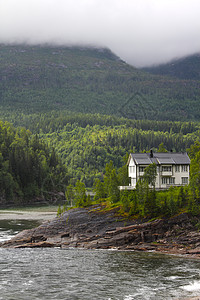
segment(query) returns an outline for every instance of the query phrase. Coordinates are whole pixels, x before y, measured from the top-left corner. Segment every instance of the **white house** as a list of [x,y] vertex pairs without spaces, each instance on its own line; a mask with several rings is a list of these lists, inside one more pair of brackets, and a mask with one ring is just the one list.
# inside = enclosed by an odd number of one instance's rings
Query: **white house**
[[139,178],[143,176],[145,168],[151,164],[155,163],[157,167],[157,174],[155,188],[158,189],[166,189],[172,186],[178,186],[185,185],[189,183],[189,174],[190,160],[187,153],[175,153],[171,152],[163,153],[153,153],[152,151],[149,153],[131,153],[127,162],[128,168],[128,175],[130,178],[130,189],[134,189]]

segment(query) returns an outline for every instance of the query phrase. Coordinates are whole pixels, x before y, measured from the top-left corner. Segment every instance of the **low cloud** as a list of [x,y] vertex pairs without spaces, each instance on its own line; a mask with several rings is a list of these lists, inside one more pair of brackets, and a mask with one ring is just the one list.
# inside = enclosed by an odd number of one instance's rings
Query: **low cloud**
[[0,43],[28,43],[32,44],[47,43],[70,45],[94,45],[109,48],[124,60],[137,67],[166,62],[174,58],[200,52],[200,20],[199,16],[200,8],[200,0],[16,0],[0,0]]

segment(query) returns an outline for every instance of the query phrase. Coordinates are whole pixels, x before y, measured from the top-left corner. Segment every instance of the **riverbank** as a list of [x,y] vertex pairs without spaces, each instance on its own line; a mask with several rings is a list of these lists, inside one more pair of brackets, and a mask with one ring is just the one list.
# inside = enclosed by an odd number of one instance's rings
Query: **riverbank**
[[42,211],[44,212],[38,211],[31,211],[13,210],[0,210],[0,220],[14,220],[12,219],[19,220],[37,220],[46,221],[55,218],[57,214],[56,212],[48,212]]
[[[80,208],[72,209],[64,213],[60,217],[52,218],[54,214],[41,212],[37,217],[48,218],[50,219],[38,227],[33,229],[23,231],[10,240],[0,244],[1,247],[12,247],[16,248],[35,247],[51,247],[72,248],[70,247],[89,249],[110,249],[144,251],[151,251],[174,254],[179,254],[197,258],[200,258],[200,234],[197,227],[198,221],[198,217],[192,217],[185,213],[169,219],[159,219],[150,221],[126,219],[118,214],[118,209],[114,209],[107,211],[100,205],[96,205],[88,208]],[[27,217],[36,217],[32,212],[29,214],[25,212]],[[23,217],[19,213],[18,217]]]

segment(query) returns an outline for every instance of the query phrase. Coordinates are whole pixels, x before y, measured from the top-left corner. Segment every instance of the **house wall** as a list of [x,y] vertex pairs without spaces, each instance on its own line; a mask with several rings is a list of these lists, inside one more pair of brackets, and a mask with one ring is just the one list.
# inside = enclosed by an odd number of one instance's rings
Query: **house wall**
[[130,185],[134,187],[136,187],[137,177],[137,171],[135,163],[133,159],[132,160],[132,156],[131,158],[128,166],[128,172],[130,179],[131,177],[131,181]]
[[[184,185],[189,183],[189,165],[183,165],[188,167],[182,167],[182,165],[177,165],[180,167],[178,168],[177,169],[176,165],[171,165],[171,169],[171,171],[163,171],[163,166],[159,165],[158,167],[157,165],[157,174],[155,186],[158,189],[165,189],[170,187],[168,186]],[[136,186],[136,184],[139,178],[144,175],[144,172],[140,172],[139,167],[141,166],[135,165],[134,161],[131,156],[130,162],[129,160],[128,171],[129,177],[131,178],[130,187],[131,185],[134,189]],[[166,166],[170,166],[170,165],[166,165]],[[165,177],[164,181],[163,177]],[[167,182],[162,182],[165,181]]]
[[[172,185],[179,185],[177,186],[188,184],[189,182],[189,165],[176,165],[172,165],[172,171],[170,172],[164,172],[162,171],[162,167],[160,167],[160,184],[157,186],[155,187],[162,188],[167,188]],[[167,182],[163,183],[163,177],[165,177]],[[173,179],[171,178],[174,178],[174,181]],[[176,167],[178,166],[178,168]],[[171,181],[173,180],[173,182]],[[186,166],[188,167],[185,167]],[[182,179],[183,178],[185,179]]]
[[186,178],[187,176],[188,180],[188,184],[189,182],[189,166],[188,164],[187,171],[183,169],[182,171],[182,167],[180,164],[180,171],[178,172],[176,172],[175,167],[174,165],[174,170],[173,170],[175,178],[175,183],[178,184],[182,185],[182,183],[183,185],[182,178]]
[[160,188],[161,186],[161,166],[158,165],[157,168],[157,175],[155,185],[156,188]]

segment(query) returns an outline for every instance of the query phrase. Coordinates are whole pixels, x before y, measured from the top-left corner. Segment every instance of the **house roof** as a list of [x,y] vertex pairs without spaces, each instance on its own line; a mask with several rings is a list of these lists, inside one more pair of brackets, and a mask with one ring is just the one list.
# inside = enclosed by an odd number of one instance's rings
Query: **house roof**
[[158,164],[158,165],[162,164],[163,165],[186,164],[190,164],[190,159],[187,154],[186,152],[176,153],[172,152],[169,152],[165,153],[131,153],[130,155],[134,161],[136,165],[148,165],[154,163]]

